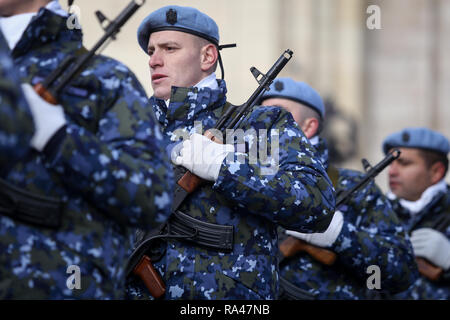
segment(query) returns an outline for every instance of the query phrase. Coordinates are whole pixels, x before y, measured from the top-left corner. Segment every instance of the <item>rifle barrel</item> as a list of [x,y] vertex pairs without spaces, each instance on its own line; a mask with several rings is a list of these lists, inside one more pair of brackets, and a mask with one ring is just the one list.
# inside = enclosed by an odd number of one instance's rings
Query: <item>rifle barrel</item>
[[95,54],[98,50],[108,39],[112,37],[120,31],[120,29],[127,21],[145,2],[145,0],[141,0],[137,2],[136,0],[132,0],[124,10],[110,23],[106,29],[105,33],[95,45],[87,53],[76,60],[75,64],[71,67],[69,71],[64,73],[61,77],[57,84],[52,88],[46,88],[56,98],[59,94],[59,93],[72,79],[88,62]]
[[372,180],[382,171],[395,160],[400,156],[401,152],[399,149],[394,149],[382,160],[368,171],[366,175],[354,186],[337,199],[336,204],[336,209],[340,205],[346,202],[355,191],[363,187],[367,183]]
[[260,96],[267,90],[268,90],[273,81],[292,57],[293,53],[290,49],[287,49],[278,59],[268,72],[263,77],[259,83],[260,84],[258,87],[248,100],[248,101],[241,106],[238,113],[227,126],[229,128],[233,128],[239,120],[245,117],[250,110],[258,101]]

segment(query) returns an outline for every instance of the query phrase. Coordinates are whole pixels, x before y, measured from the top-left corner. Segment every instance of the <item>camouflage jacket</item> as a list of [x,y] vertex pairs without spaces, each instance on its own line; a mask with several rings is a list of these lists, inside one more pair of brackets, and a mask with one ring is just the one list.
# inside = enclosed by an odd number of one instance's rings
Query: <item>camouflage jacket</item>
[[[42,228],[19,222],[6,216],[0,216],[0,250],[2,254],[0,264],[0,298],[120,298],[124,296],[124,269],[133,244],[133,229],[137,226],[153,227],[166,220],[170,213],[170,200],[172,196],[173,174],[165,152],[161,147],[163,139],[159,126],[142,87],[129,69],[115,60],[102,56],[96,56],[85,69],[63,91],[57,100],[63,106],[68,123],[66,127],[55,135],[41,154],[31,149],[22,161],[10,164],[11,169],[3,175],[10,183],[36,195],[51,196],[62,200],[64,204],[60,226],[55,229]],[[75,54],[82,44],[81,30],[68,30],[65,19],[42,7],[37,15],[33,18],[11,54],[18,68],[22,82],[34,84],[49,75],[67,55]],[[71,264],[80,267],[81,289],[69,289],[66,282],[71,274],[66,271]],[[0,123],[1,128],[5,120],[2,116]]]
[[[418,213],[411,216],[408,210],[401,206],[397,199],[391,201],[393,207],[400,219],[404,224],[409,234],[413,231],[422,228],[431,228],[436,229],[441,232],[450,240],[450,187],[447,185],[447,191],[436,194],[430,202]],[[450,270],[444,270],[438,281],[432,281],[421,275],[413,285],[408,290],[394,297],[401,299],[441,299],[446,300],[450,299]]]
[[23,156],[27,151],[29,142],[32,137],[34,130],[34,126],[30,111],[21,91],[17,71],[14,67],[6,41],[0,30],[0,125],[0,172],[7,170],[6,166],[8,162],[13,162]]
[[[262,162],[249,161],[249,152],[241,159],[234,161],[225,160],[222,164],[218,180],[195,191],[181,206],[180,210],[201,221],[234,227],[234,245],[231,253],[227,253],[204,249],[186,242],[169,240],[165,257],[158,266],[165,279],[167,287],[166,299],[276,299],[278,287],[277,238],[276,225],[290,226],[302,232],[312,232],[326,229],[331,219],[330,213],[334,208],[334,191],[322,165],[313,155],[313,148],[288,113],[280,108],[268,107],[258,107],[253,110],[242,123],[243,131],[252,128],[261,133],[267,130],[269,137],[268,150],[279,155],[279,165],[274,172],[264,172]],[[219,90],[173,87],[169,107],[161,100],[150,98],[156,115],[170,144],[175,142],[176,135],[184,132],[188,136],[194,132],[201,133],[213,127],[226,106],[226,83],[219,80]],[[246,151],[250,150],[257,138],[247,131]],[[273,151],[271,145],[276,139],[272,134],[277,135],[279,142],[279,150]],[[268,141],[266,137],[260,135],[257,139]]]
[[[292,258],[284,259],[279,267],[281,276],[304,291],[306,296],[312,299],[367,299],[373,296],[377,296],[380,292],[399,292],[405,290],[416,279],[417,275],[411,245],[407,235],[384,195],[375,183],[371,182],[354,195],[351,199],[337,208],[343,213],[344,223],[341,232],[330,249],[337,254],[337,261],[331,266],[323,265],[305,252],[301,252]],[[336,194],[349,189],[362,178],[363,174],[357,171],[345,169],[338,169],[338,184],[336,188]],[[367,280],[374,272],[367,268],[372,265],[378,266],[380,270],[380,289],[376,295],[368,295],[374,293],[368,291],[367,283],[377,284]],[[324,164],[328,168],[328,155],[325,141],[321,139],[316,147]]]

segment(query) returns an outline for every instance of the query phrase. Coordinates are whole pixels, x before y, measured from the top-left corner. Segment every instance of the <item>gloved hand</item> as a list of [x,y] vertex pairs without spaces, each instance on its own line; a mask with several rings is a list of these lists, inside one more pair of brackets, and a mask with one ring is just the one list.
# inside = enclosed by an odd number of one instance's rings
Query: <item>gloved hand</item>
[[330,247],[336,240],[342,229],[343,223],[344,221],[342,212],[338,211],[335,211],[334,215],[330,224],[328,228],[322,233],[302,233],[290,230],[286,230],[286,234],[290,235],[294,237],[305,241],[316,246],[323,247]]
[[53,105],[47,102],[40,97],[29,84],[22,84],[22,89],[31,111],[35,125],[35,133],[31,140],[30,145],[38,151],[42,151],[51,138],[60,128],[66,124],[63,108],[59,105]]
[[175,147],[172,151],[171,158],[173,163],[184,167],[199,177],[209,181],[216,181],[218,177],[222,163],[228,154],[234,152],[234,145],[225,145],[216,143],[204,136],[196,133],[192,134],[190,139],[183,142],[181,147]]
[[415,255],[421,257],[425,258],[437,266],[447,270],[450,268],[450,242],[445,235],[440,232],[430,228],[422,228],[413,231],[411,235],[411,241]]

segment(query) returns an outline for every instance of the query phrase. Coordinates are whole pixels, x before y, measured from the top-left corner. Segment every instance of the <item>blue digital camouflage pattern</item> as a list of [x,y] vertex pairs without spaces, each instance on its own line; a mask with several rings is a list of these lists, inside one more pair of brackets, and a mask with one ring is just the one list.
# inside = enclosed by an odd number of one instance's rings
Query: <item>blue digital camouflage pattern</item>
[[[422,228],[431,228],[436,229],[444,234],[450,240],[450,187],[447,185],[447,191],[436,194],[430,202],[419,212],[412,217],[406,208],[401,206],[398,200],[391,200],[392,205],[400,220],[404,223],[405,227],[409,234],[413,231]],[[446,300],[450,299],[450,270],[444,270],[443,275],[436,281],[432,281],[421,275],[413,285],[406,291],[395,296],[395,298],[402,299],[441,299]]]
[[[289,226],[294,229],[304,232],[313,232],[326,229],[331,219],[330,213],[334,210],[334,190],[322,164],[313,154],[314,149],[295,123],[291,115],[280,108],[270,107],[257,107],[243,121],[242,129],[274,129],[279,131],[279,171],[271,175],[261,175],[261,163],[251,164],[247,157],[236,162],[223,162],[219,177],[215,184],[202,187],[189,196],[179,209],[200,221],[234,226],[234,245],[232,253],[222,253],[175,240],[168,240],[164,258],[156,264],[166,283],[166,299],[276,299],[278,290],[277,225]],[[202,126],[201,134],[206,130],[212,128],[222,113],[226,100],[226,85],[224,81],[219,81],[219,89],[215,90],[208,88],[173,88],[169,107],[161,100],[151,98],[155,113],[170,144],[174,142],[176,129],[189,135],[201,129],[195,127],[196,121]],[[130,294],[137,295],[142,294],[133,287]],[[268,150],[272,150],[269,142]]]
[[[337,254],[337,261],[331,266],[323,265],[305,252],[301,252],[291,258],[284,259],[280,266],[280,275],[291,283],[307,292],[312,299],[367,299],[394,292],[401,292],[414,282],[418,275],[409,238],[382,192],[375,183],[371,182],[355,195],[347,204],[342,204],[338,209],[343,213],[344,219],[342,230],[335,242],[330,249]],[[338,169],[339,177],[336,192],[348,190],[362,178],[363,174],[357,171],[345,169]],[[381,273],[381,290],[367,290],[367,280],[372,272],[367,273],[367,268],[372,265],[379,266]],[[320,139],[319,143],[316,147],[324,165],[328,168],[328,151],[324,140]]]
[[8,162],[13,162],[21,157],[27,152],[30,139],[31,139],[34,132],[34,126],[30,111],[20,88],[20,84],[17,73],[13,65],[8,46],[0,30],[0,124],[0,173]]
[[[15,221],[5,216],[0,216],[0,298],[123,298],[125,290],[124,269],[133,244],[134,233],[132,229],[138,226],[151,228],[165,221],[169,215],[173,184],[173,175],[168,158],[162,147],[163,137],[144,90],[130,70],[121,63],[103,56],[96,56],[86,69],[66,87],[58,100],[64,109],[68,124],[58,147],[48,154],[40,154],[31,150],[25,160],[14,163],[3,177],[13,184],[35,194],[55,197],[64,200],[61,227],[55,230],[36,227]],[[82,44],[81,30],[69,30],[66,26],[66,20],[46,9],[42,8],[28,26],[12,53],[22,81],[34,84],[44,78],[59,65],[68,54],[73,54]],[[68,289],[66,282],[71,274],[65,273],[70,265],[78,265],[81,272],[81,289]],[[4,118],[0,118],[0,128],[3,124]]]

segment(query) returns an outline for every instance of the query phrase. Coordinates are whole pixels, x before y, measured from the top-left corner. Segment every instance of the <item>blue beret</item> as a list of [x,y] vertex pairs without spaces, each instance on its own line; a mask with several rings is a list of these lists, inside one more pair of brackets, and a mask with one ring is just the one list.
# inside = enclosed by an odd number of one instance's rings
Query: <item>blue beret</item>
[[323,119],[325,115],[325,109],[323,101],[317,91],[307,84],[303,82],[297,82],[290,78],[277,78],[271,85],[269,90],[264,93],[261,100],[272,98],[282,98],[292,100],[303,104],[317,111],[322,118]]
[[139,27],[137,32],[138,42],[142,49],[147,53],[148,41],[151,33],[164,30],[174,30],[189,33],[205,39],[219,46],[219,32],[218,27],[214,20],[207,15],[194,8],[171,5],[160,8],[149,15],[143,20]]
[[446,154],[450,151],[450,146],[449,142],[447,138],[441,134],[435,131],[425,128],[406,128],[401,131],[394,133],[390,135],[384,140],[382,148],[385,154],[392,148],[396,147],[415,148],[424,149],[434,151],[441,153]]

